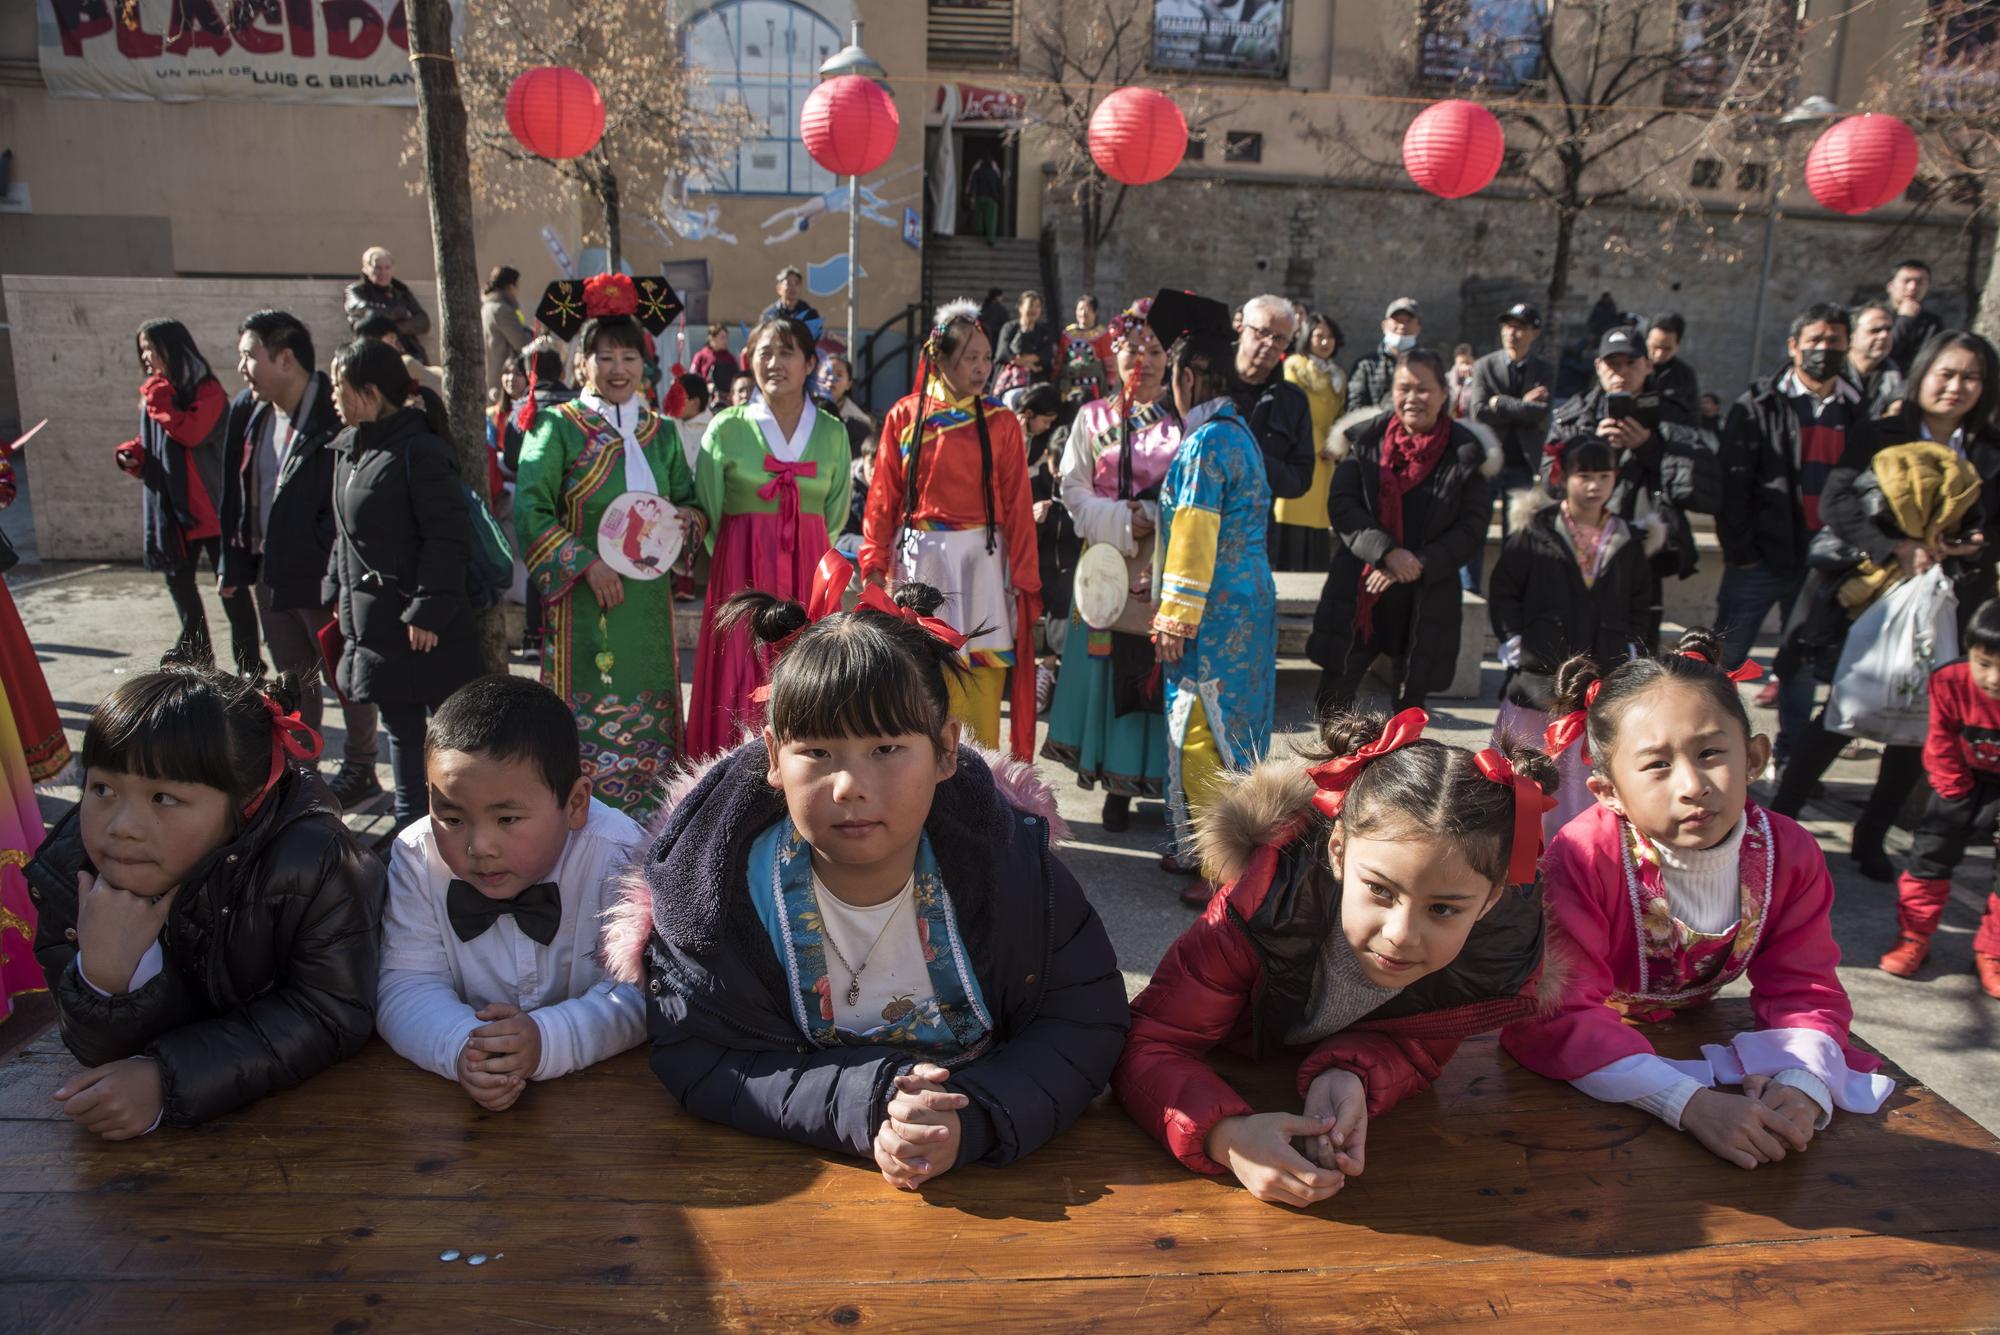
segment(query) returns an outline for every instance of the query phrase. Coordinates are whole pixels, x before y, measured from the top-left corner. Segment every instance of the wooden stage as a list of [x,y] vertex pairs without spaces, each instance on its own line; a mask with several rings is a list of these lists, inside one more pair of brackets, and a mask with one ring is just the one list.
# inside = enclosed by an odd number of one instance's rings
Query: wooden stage
[[[75,1067],[51,1033],[0,1070],[0,1329],[32,1331],[487,1331],[691,1329],[1070,1330],[1531,1328],[1536,1330],[1810,1332],[2000,1328],[2000,1143],[1927,1089],[1905,1083],[1877,1117],[1841,1115],[1805,1155],[1745,1173],[1649,1118],[1519,1071],[1489,1037],[1466,1045],[1437,1089],[1405,1104],[1370,1129],[1367,1173],[1310,1213],[1261,1204],[1233,1184],[1192,1176],[1105,1100],[1060,1139],[1010,1170],[958,1169],[918,1196],[889,1189],[872,1167],[707,1125],[680,1114],[636,1053],[530,1092],[506,1114],[483,1114],[452,1084],[406,1065],[378,1041],[357,1059],[216,1125],[106,1145],[61,1119],[48,1096]],[[1744,1002],[1663,1033],[1662,1050],[1679,1056],[1748,1022]],[[1293,1107],[1274,1071],[1259,1106]]]

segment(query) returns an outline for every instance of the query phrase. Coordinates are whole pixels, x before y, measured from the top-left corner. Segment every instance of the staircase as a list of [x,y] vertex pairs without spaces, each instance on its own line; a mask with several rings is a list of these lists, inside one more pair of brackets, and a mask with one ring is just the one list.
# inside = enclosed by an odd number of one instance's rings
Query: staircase
[[926,317],[944,302],[961,297],[980,303],[989,287],[1002,288],[1002,301],[1012,316],[1021,291],[1031,289],[1043,293],[1045,310],[1053,322],[1053,312],[1058,309],[1044,279],[1038,242],[1032,238],[1000,238],[990,247],[981,236],[926,236],[923,282]]

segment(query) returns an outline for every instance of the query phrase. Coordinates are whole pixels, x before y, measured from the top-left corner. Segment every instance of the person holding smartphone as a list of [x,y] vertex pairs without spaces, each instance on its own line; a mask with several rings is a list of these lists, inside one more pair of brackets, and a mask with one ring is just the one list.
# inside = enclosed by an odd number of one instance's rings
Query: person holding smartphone
[[1715,513],[1722,503],[1719,459],[1701,437],[1691,406],[1649,388],[1650,364],[1644,339],[1633,326],[1619,325],[1602,334],[1595,359],[1596,385],[1562,405],[1554,414],[1541,468],[1541,482],[1553,489],[1553,472],[1564,448],[1578,438],[1595,437],[1612,447],[1617,480],[1606,509],[1639,531],[1662,530],[1665,539],[1650,558],[1652,574],[1647,624],[1641,628],[1648,652],[1656,648],[1662,616],[1664,580],[1669,577],[1685,579],[1696,570],[1696,553],[1688,513]]

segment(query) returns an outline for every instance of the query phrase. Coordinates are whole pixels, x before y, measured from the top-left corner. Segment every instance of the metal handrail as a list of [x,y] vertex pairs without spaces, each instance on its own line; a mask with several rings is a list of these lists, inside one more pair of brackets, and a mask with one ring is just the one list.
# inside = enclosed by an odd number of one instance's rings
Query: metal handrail
[[[910,303],[870,332],[863,344],[861,360],[853,364],[854,382],[849,395],[860,402],[867,402],[877,374],[900,360],[903,368],[900,385],[908,385],[914,380],[914,365],[920,343],[919,324],[923,308],[919,303]],[[878,364],[875,350],[880,337],[897,325],[902,326],[905,337],[904,345],[893,357]]]

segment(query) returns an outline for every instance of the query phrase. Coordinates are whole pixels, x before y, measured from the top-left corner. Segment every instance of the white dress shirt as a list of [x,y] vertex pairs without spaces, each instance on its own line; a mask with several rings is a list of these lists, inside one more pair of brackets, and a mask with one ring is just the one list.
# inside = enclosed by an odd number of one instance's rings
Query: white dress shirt
[[509,1003],[532,1015],[541,1034],[541,1060],[530,1078],[545,1081],[578,1070],[639,1044],[645,1033],[644,1001],[637,989],[608,979],[598,955],[603,912],[617,899],[616,877],[644,844],[644,831],[630,817],[592,798],[585,828],[570,833],[556,867],[545,877],[560,886],[561,922],[554,940],[542,946],[524,933],[512,915],[503,915],[473,940],[461,941],[448,920],[446,902],[452,875],[439,854],[429,816],[415,822],[397,837],[389,864],[377,1026],[394,1050],[416,1064],[455,1081],[459,1054],[480,1021],[475,1012],[492,1003]]

